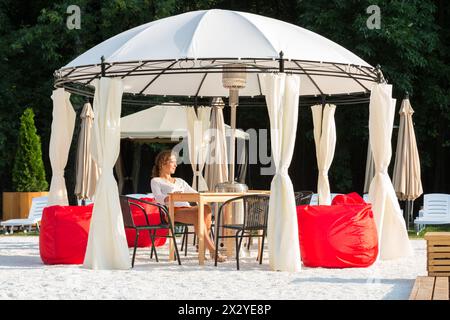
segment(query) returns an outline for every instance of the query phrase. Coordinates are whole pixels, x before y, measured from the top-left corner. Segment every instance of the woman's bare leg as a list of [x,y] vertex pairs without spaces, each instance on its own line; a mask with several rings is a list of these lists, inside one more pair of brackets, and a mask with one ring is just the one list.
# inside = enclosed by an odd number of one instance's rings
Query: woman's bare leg
[[[195,233],[198,234],[198,208],[196,205],[195,207],[177,208],[175,212],[175,221],[181,223],[192,224],[194,225]],[[204,222],[205,227],[204,231],[206,236],[205,237],[205,247],[211,251],[215,251],[215,246],[212,240],[209,235],[209,231],[211,227],[211,210],[209,206],[205,205],[204,211],[205,219],[205,224]]]

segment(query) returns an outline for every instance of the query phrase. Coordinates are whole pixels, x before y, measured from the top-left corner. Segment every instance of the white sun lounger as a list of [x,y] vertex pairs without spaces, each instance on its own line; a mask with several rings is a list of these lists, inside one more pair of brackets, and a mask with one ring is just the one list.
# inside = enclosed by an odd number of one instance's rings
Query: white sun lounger
[[126,196],[138,199],[145,198],[154,198],[153,194],[151,193],[147,193],[149,194],[127,194]]
[[424,204],[423,209],[419,211],[419,216],[414,221],[418,231],[426,225],[450,224],[450,194],[439,194],[424,194]]
[[[91,204],[94,202],[90,199],[84,199],[84,205],[87,205]],[[80,206],[83,205],[83,199],[77,199],[77,203],[79,207]]]
[[[310,203],[310,205],[318,205],[318,194],[316,193],[314,193],[311,198]],[[332,200],[335,196],[340,195],[342,194],[340,193],[331,193],[330,196],[331,194],[331,198]]]
[[6,221],[0,222],[1,227],[6,230],[6,234],[8,234],[8,229],[9,227],[9,234],[13,234],[15,226],[17,229],[24,228],[25,233],[27,231],[24,227],[28,227],[28,231],[31,231],[32,226],[36,225],[37,230],[39,231],[39,224],[41,220],[43,211],[47,205],[48,201],[48,196],[38,197],[32,198],[32,204],[30,209],[29,214],[27,219],[11,219]]

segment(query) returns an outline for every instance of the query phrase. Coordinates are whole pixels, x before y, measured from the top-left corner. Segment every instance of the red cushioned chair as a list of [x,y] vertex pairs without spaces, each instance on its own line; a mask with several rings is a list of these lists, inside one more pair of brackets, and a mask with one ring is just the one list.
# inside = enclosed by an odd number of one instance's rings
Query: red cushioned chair
[[359,195],[354,194],[336,196],[331,206],[313,206],[305,205],[297,206],[300,248],[303,264],[308,267],[346,268],[351,267],[368,267],[374,263],[378,254],[378,244],[377,231],[370,204],[365,203]]

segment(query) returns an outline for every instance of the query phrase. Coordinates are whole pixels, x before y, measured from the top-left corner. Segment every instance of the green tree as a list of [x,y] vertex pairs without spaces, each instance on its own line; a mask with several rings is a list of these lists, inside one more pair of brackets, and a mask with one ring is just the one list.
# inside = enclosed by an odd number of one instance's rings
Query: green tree
[[21,122],[19,131],[18,146],[13,169],[12,178],[14,187],[16,191],[23,192],[46,191],[48,187],[48,184],[45,178],[45,174],[44,165],[42,160],[41,141],[36,129],[34,122],[34,113],[31,108],[27,108],[21,117]]

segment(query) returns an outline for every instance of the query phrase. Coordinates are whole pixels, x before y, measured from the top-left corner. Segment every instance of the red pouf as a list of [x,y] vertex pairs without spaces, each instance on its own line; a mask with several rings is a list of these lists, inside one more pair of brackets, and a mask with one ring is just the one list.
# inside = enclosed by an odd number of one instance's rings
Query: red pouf
[[310,267],[346,268],[351,267],[368,267],[374,263],[378,254],[378,244],[377,231],[370,204],[365,203],[359,195],[353,193],[335,197],[331,206],[312,206],[306,205],[298,206],[297,210],[300,247],[303,265]]
[[353,192],[354,193],[346,194],[342,194],[336,195],[333,199],[331,204],[333,205],[342,204],[357,205],[361,205],[366,204],[366,203],[362,197],[357,193]]
[[83,264],[87,243],[91,217],[92,213],[92,205],[86,206],[52,206],[44,208],[41,223],[39,241],[40,254],[42,261],[46,264]]

